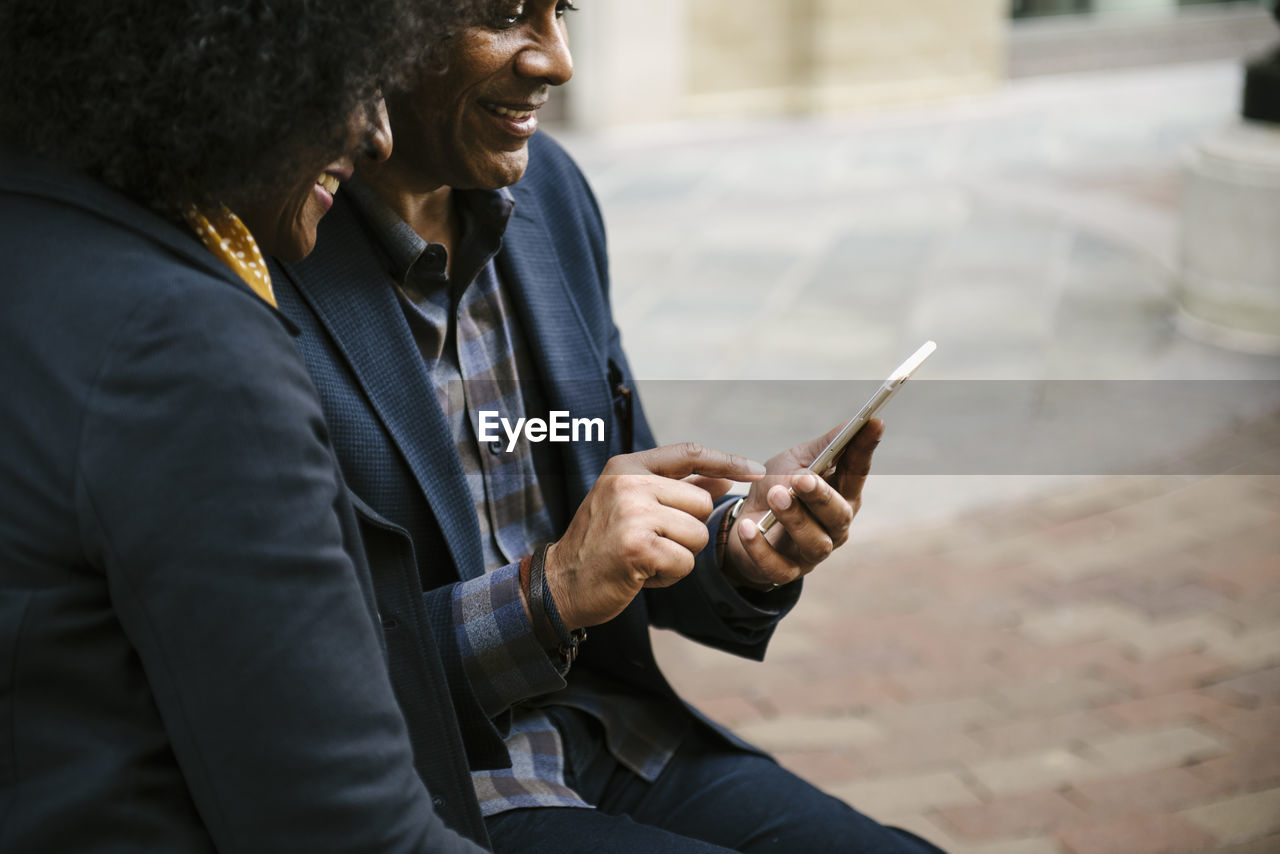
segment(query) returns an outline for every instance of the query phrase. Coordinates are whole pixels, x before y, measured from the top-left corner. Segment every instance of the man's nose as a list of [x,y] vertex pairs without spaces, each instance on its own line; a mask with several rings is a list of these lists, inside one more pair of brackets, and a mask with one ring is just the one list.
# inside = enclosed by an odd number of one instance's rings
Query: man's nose
[[522,49],[516,58],[516,70],[523,77],[541,79],[553,86],[563,85],[572,78],[574,69],[572,56],[569,47],[567,33],[561,20],[552,20],[538,30],[534,41]]
[[380,95],[374,103],[367,109],[365,137],[361,149],[361,157],[368,161],[379,162],[387,160],[392,152],[393,139],[385,102]]

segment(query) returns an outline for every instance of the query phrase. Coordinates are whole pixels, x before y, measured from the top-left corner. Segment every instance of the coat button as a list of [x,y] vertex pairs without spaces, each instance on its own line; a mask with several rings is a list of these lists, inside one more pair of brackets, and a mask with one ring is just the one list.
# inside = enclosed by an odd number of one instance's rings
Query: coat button
[[381,623],[384,630],[390,630],[396,628],[398,625],[398,620],[393,616],[387,615],[381,617]]
[[438,810],[443,809],[445,805],[445,801],[442,797],[436,796],[432,798],[433,806]]

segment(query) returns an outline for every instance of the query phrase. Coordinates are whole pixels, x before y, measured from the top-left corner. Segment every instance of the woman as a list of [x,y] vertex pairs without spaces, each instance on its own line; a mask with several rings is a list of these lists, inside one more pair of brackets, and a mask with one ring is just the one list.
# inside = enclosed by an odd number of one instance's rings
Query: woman
[[[460,1],[364,0],[356,17],[342,0],[116,0],[108,5],[55,0],[0,0],[0,359],[4,405],[0,410],[0,850],[7,852],[407,852],[480,850],[443,826],[419,775],[465,776],[465,770],[418,767],[385,670],[372,590],[315,395],[284,322],[275,312],[260,253],[300,258],[314,243],[316,223],[360,153],[386,157],[387,139],[376,118],[380,87],[394,85]],[[438,667],[425,666],[416,683],[435,696],[443,725],[453,722]],[[440,739],[455,738],[456,726],[442,725]]]

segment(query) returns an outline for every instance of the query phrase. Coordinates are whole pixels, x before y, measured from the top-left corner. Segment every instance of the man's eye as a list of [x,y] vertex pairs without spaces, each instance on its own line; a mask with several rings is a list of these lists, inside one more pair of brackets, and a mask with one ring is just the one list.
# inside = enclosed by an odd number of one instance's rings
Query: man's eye
[[519,24],[524,17],[524,2],[519,3],[508,3],[502,4],[494,10],[493,26],[500,27],[511,27]]
[[[525,2],[502,4],[496,9],[491,26],[498,28],[511,28],[519,25],[527,18]],[[554,5],[556,19],[563,18],[567,12],[579,10],[576,4],[570,0],[560,0]]]

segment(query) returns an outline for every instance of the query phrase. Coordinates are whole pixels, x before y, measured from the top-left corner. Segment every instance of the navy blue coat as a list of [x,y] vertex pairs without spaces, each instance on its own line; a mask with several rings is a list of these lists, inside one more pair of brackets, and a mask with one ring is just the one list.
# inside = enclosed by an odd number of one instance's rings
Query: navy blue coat
[[[398,595],[396,608],[379,598],[396,676],[396,651],[412,650],[425,618],[442,652],[472,767],[491,768],[510,764],[497,730],[484,715],[470,688],[456,644],[451,605],[453,584],[483,574],[482,547],[473,502],[427,370],[374,247],[342,195],[321,225],[317,250],[302,263],[285,265],[274,277],[282,311],[299,326],[301,352],[321,394],[325,414],[358,513],[375,580],[385,575],[407,582],[415,571],[419,603]],[[612,315],[603,223],[595,200],[579,169],[555,142],[540,133],[530,143],[530,169],[512,189],[516,204],[496,261],[530,345],[549,409],[569,411],[574,418],[603,418],[606,442],[559,444],[561,479],[541,485],[551,497],[552,518],[565,525],[610,456],[656,444],[637,398],[630,410],[621,389],[635,387]],[[778,617],[767,618],[748,629],[726,624],[698,585],[684,582],[667,589],[645,591],[616,620],[591,630],[575,668],[596,668],[646,694],[660,694],[679,702],[654,660],[648,636],[649,625],[674,628],[691,637],[747,657],[761,658]],[[405,709],[412,729],[415,712]]]
[[[9,854],[61,852],[478,852],[442,824],[416,772],[409,736],[388,677],[369,573],[314,389],[285,322],[212,256],[191,234],[94,182],[15,153],[0,151],[0,355],[4,404],[0,409],[0,849]],[[435,743],[421,760],[434,769],[459,750],[451,706],[443,704]],[[430,696],[443,697],[443,673],[427,637],[415,664]]]

